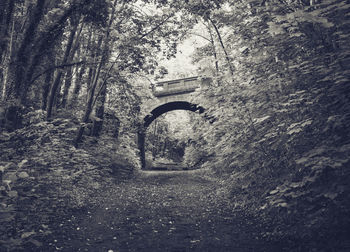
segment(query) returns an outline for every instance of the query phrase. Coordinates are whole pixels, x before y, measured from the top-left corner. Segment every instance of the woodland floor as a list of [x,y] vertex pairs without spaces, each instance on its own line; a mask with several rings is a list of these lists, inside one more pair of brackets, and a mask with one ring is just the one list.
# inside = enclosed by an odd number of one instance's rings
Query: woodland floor
[[52,241],[47,241],[46,251],[136,251],[255,251],[283,251],[282,247],[276,244],[270,244],[259,239],[259,233],[262,227],[258,226],[257,222],[242,211],[232,209],[228,204],[228,200],[214,189],[219,185],[214,179],[200,176],[200,171],[174,171],[170,172],[158,171],[146,171],[140,173],[135,179],[124,182],[106,190],[100,190],[91,201],[95,203],[90,207],[74,212],[64,217],[57,217],[57,229],[52,234]]

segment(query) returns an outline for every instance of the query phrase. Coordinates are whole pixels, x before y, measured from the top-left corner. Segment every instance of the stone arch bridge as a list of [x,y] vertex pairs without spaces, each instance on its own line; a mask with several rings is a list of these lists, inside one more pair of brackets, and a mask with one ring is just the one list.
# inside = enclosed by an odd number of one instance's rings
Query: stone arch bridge
[[147,127],[156,119],[163,114],[175,110],[186,110],[194,112],[203,113],[205,109],[198,104],[192,102],[193,99],[196,92],[200,92],[201,88],[209,85],[212,80],[211,78],[198,76],[194,77],[165,81],[156,83],[152,88],[152,92],[155,97],[156,98],[144,104],[145,108],[151,112],[144,117],[143,124],[140,128],[138,134],[138,145],[140,153],[142,168],[145,168],[145,139]]

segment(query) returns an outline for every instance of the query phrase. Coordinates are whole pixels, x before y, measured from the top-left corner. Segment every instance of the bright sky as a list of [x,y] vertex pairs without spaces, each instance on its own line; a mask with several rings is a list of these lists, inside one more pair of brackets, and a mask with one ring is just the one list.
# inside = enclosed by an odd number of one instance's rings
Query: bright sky
[[[202,45],[207,42],[200,37],[193,35],[191,35],[178,46],[178,51],[175,58],[168,60],[165,59],[160,62],[160,65],[166,67],[169,73],[163,80],[168,80],[186,77],[197,76],[197,68],[191,62],[191,56],[196,48]],[[146,14],[151,15],[158,11],[161,13],[162,11],[156,7],[153,3],[145,3],[142,1],[137,1],[134,5],[137,9]],[[196,24],[193,30],[198,34],[203,35],[204,30],[202,25]]]
[[185,75],[193,73],[194,73],[194,76],[196,72],[196,68],[191,62],[191,55],[193,54],[195,46],[191,40],[186,40],[183,44],[179,46],[178,51],[175,58],[162,62],[162,66],[163,65],[168,69],[169,73],[166,77],[168,79],[176,78],[180,78],[184,76],[178,76],[179,74],[183,74]]
[[[163,65],[169,70],[169,74],[164,78],[168,80],[186,77],[197,76],[197,67],[193,65],[191,61],[192,61],[191,56],[194,52],[196,47],[203,45],[207,41],[197,36],[193,35],[183,41],[183,43],[178,46],[178,51],[175,58],[168,60],[161,61],[161,65]],[[199,29],[201,29],[199,26],[195,27],[196,32],[201,33]]]

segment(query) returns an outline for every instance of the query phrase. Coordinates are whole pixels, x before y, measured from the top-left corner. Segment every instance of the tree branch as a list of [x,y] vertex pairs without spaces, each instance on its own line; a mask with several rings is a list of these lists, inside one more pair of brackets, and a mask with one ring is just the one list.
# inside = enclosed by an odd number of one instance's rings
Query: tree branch
[[202,35],[195,33],[190,32],[188,33],[202,38],[211,43],[212,41],[206,37]]
[[230,72],[233,77],[234,73],[234,72],[232,64],[228,54],[224,45],[223,40],[220,33],[218,28],[214,21],[209,17],[206,18],[210,21],[210,22],[214,28],[215,31],[218,37],[219,42],[224,52],[227,63],[229,67]]
[[173,14],[169,16],[154,27],[148,32],[144,34],[140,37],[138,39],[140,40],[152,33],[160,27],[165,23],[172,17],[175,15]]
[[76,65],[80,65],[84,63],[84,61],[79,61],[81,62],[76,62],[72,63],[59,65],[51,67],[42,72],[33,78],[30,82],[31,85],[34,81],[35,81],[40,77],[46,73],[52,70],[57,69],[61,69],[67,67],[75,66]]

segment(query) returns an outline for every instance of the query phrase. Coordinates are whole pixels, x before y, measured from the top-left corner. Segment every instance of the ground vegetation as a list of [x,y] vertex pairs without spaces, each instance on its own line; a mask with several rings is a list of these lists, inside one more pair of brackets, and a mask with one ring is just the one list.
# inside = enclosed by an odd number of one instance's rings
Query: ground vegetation
[[[0,3],[0,201],[0,251],[74,250],[78,248],[97,249],[99,243],[103,249],[122,250],[148,248],[161,251],[168,244],[172,248],[199,251],[204,248],[245,251],[347,251],[349,247],[350,213],[349,161],[350,87],[349,2],[344,0],[276,1],[272,0],[212,1],[155,1],[77,0],[73,1],[19,0],[5,0]],[[209,85],[203,85],[193,101],[206,109],[202,115],[193,114],[191,139],[182,142],[183,157],[189,167],[200,170],[186,173],[153,174],[141,171],[136,136],[146,117],[141,105],[153,98],[151,88],[155,80],[167,74],[159,59],[173,57],[181,40],[199,33],[192,29],[198,24],[205,28],[200,34],[208,43],[198,47],[192,58],[200,76],[213,78]],[[166,152],[160,142],[168,143],[168,149],[176,149],[169,125],[163,121],[149,138],[151,149]],[[119,238],[99,226],[103,221],[109,230],[120,227]],[[81,227],[96,235],[93,239],[83,232],[77,234]],[[166,240],[172,238],[186,241],[179,246]],[[114,207],[116,211],[107,215],[102,211]],[[158,244],[145,244],[146,240],[160,240]],[[187,226],[194,230],[184,236],[183,231]],[[248,242],[235,248],[234,243],[244,240]],[[141,218],[150,218],[149,224],[144,224]],[[242,236],[233,230],[244,230]],[[89,217],[95,221],[90,226]]]

